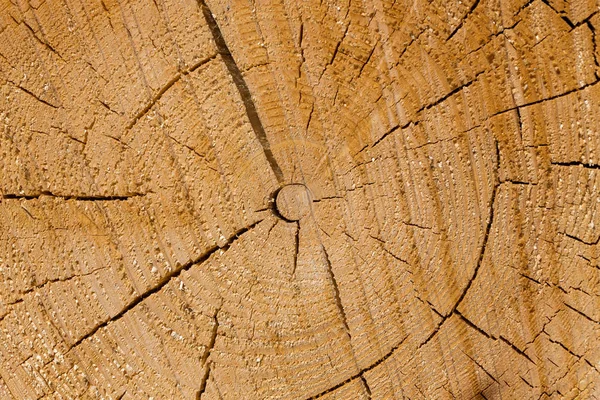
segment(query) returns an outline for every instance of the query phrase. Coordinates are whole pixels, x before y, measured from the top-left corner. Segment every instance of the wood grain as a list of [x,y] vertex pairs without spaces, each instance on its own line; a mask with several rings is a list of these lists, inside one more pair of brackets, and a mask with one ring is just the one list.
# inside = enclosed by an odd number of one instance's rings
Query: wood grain
[[595,0],[360,0],[356,1],[231,0],[1,0],[0,17],[0,399],[600,399],[600,69],[596,30],[600,28],[600,4]]

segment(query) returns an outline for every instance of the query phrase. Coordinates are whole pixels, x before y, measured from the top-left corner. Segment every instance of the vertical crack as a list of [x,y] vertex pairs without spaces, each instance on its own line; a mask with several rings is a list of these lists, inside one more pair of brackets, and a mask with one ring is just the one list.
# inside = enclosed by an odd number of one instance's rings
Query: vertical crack
[[218,314],[220,310],[221,309],[217,309],[214,316],[213,317],[214,323],[213,328],[211,334],[211,338],[207,347],[202,357],[202,363],[205,364],[209,357],[211,352],[214,347],[216,340],[219,327]]
[[263,125],[258,113],[248,86],[227,45],[220,29],[210,9],[204,0],[197,0],[215,42],[217,49],[229,72],[234,82],[243,101],[248,118],[257,138],[261,145],[266,158],[278,182],[283,182],[283,173],[273,154]]
[[341,299],[338,285],[332,267],[328,254],[324,246],[321,246],[324,255],[328,273],[332,284],[334,294],[334,298],[337,306],[339,310],[341,318],[347,334],[350,339],[351,337],[349,326],[347,322],[347,318]]
[[598,49],[596,39],[596,33],[595,28],[591,22],[590,23],[589,16],[586,22],[585,22],[592,35],[593,55],[594,61],[596,68],[595,75],[597,79],[600,79],[599,73],[600,65],[598,61]]
[[205,367],[205,371],[201,381],[200,387],[196,395],[196,400],[201,400],[202,396],[204,393],[206,389],[208,379],[210,375],[212,363],[208,363]]
[[306,400],[314,400],[322,397],[329,393],[330,393],[357,379],[361,379],[365,385],[365,389],[371,397],[370,388],[364,378],[364,374],[374,369],[390,358],[400,347],[409,336],[405,336],[399,343],[393,347],[384,355],[379,359],[367,367],[362,369],[356,374],[349,377],[345,380],[336,384],[321,392],[317,394],[307,398]]
[[294,261],[292,273],[292,279],[295,275],[297,268],[299,252],[299,241],[300,225],[300,221],[296,222],[297,227],[295,235],[295,248]]
[[480,252],[474,272],[472,276],[455,305],[451,311],[448,315],[456,311],[468,292],[476,278],[481,267],[486,250],[494,218],[495,201],[497,193],[499,186],[499,182],[494,187],[490,201],[490,212],[488,222],[485,229],[483,240]]
[[198,391],[196,396],[197,400],[200,400],[202,396],[206,389],[207,382],[210,375],[211,370],[212,362],[207,362],[212,350],[214,347],[216,340],[219,327],[218,314],[220,312],[220,308],[215,311],[214,317],[213,315],[214,323],[210,340],[202,356],[201,362],[204,369],[204,373],[200,382],[200,387]]
[[[488,220],[485,229],[481,247],[476,265],[473,273],[455,304],[449,312],[444,315],[438,312],[435,308],[431,307],[436,313],[442,317],[441,321],[436,326],[431,333],[418,347],[419,349],[428,343],[440,330],[443,324],[454,314],[459,315],[464,321],[469,323],[472,328],[476,326],[462,316],[458,309],[464,298],[476,279],[479,271],[482,265],[491,230],[494,220],[495,204],[498,191],[501,183],[496,179],[489,203],[489,208],[490,210]],[[500,167],[500,150],[498,140],[495,141],[496,159],[496,176],[498,176]],[[489,338],[494,338],[482,331],[479,331]],[[529,357],[523,353],[530,361]]]
[[[490,234],[494,219],[496,197],[500,186],[500,182],[496,181],[493,189],[489,203],[489,210],[490,208],[489,216],[485,230],[483,240],[475,269],[471,278],[452,309],[446,316],[447,317],[458,310],[458,308],[475,280],[481,267],[484,257]],[[500,165],[500,150],[498,140],[495,141],[496,159],[496,174],[499,175]]]
[[372,393],[367,381],[362,373],[359,378],[360,378],[367,395],[367,398],[370,400],[372,397]]

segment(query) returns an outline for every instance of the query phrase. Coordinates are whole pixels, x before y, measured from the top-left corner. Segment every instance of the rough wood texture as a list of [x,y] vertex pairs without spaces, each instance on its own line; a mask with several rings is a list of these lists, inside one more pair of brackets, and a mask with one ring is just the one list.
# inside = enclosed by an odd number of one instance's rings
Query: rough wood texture
[[600,28],[598,0],[304,0],[0,0],[0,399],[501,399],[600,399],[600,69],[596,30]]

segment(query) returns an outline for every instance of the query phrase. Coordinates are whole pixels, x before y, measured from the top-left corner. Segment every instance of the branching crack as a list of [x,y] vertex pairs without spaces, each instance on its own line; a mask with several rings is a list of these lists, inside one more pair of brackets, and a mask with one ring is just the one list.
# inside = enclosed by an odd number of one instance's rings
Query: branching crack
[[454,314],[458,315],[461,320],[467,324],[471,328],[489,339],[496,340],[500,340],[506,344],[518,354],[526,359],[530,362],[535,365],[535,362],[522,350],[512,343],[507,339],[501,335],[497,337],[486,332],[480,328],[458,311],[454,311]]
[[226,66],[243,101],[246,113],[250,123],[259,142],[263,149],[266,158],[278,182],[283,182],[284,178],[283,173],[272,152],[265,130],[248,86],[227,45],[220,29],[210,9],[204,0],[198,0],[198,3],[215,42],[218,52]]
[[[399,343],[393,347],[384,355],[379,359],[367,367],[361,370],[347,379],[317,394],[306,399],[307,400],[313,400],[319,398],[340,388],[356,379],[362,378],[363,374],[367,372],[372,370],[391,357],[398,348],[404,343],[408,336],[405,336]],[[366,387],[370,391],[367,385]]]
[[264,220],[260,220],[239,230],[226,241],[225,245],[221,246],[214,246],[208,249],[204,254],[189,262],[174,269],[168,274],[156,285],[142,294],[137,296],[126,305],[120,312],[97,325],[71,345],[69,349],[70,350],[78,346],[84,341],[109,324],[118,320],[150,296],[158,292],[166,286],[172,280],[180,275],[184,271],[189,270],[192,266],[200,264],[208,260],[214,254],[218,251],[226,251],[240,237],[254,228]]
[[[440,330],[443,324],[454,314],[462,316],[458,310],[458,308],[477,277],[477,276],[482,264],[494,219],[494,212],[496,196],[500,186],[500,182],[496,182],[490,199],[490,211],[488,221],[486,226],[482,243],[478,259],[472,276],[458,299],[452,308],[447,314],[443,315],[434,309],[435,312],[442,316],[441,321],[436,326],[431,333],[417,348],[420,348],[427,344]],[[496,152],[497,164],[496,168],[498,168],[500,161],[500,159],[498,143],[496,141]],[[486,334],[487,337],[491,338],[492,337]]]

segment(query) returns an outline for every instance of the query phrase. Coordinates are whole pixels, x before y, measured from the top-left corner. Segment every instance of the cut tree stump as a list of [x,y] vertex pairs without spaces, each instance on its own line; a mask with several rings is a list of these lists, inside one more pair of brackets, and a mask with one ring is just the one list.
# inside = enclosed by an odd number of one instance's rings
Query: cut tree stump
[[0,0],[0,399],[600,399],[600,112],[599,55],[600,3],[595,0],[197,0]]

